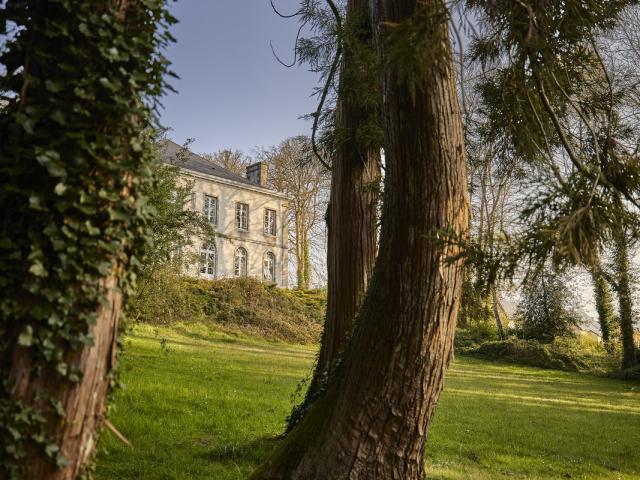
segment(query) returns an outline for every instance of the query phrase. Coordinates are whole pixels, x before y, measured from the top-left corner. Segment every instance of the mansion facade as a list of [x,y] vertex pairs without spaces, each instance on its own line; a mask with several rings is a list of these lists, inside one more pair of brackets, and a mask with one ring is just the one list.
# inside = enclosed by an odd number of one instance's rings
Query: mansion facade
[[197,274],[207,278],[252,277],[283,287],[288,287],[288,238],[287,205],[288,197],[267,187],[267,166],[263,162],[247,166],[247,176],[243,177],[223,168],[169,140],[160,144],[163,162],[179,166],[183,177],[193,183],[193,188],[190,208],[203,213],[216,232],[215,240],[208,243],[198,238],[193,239],[193,244],[198,250],[200,257]]

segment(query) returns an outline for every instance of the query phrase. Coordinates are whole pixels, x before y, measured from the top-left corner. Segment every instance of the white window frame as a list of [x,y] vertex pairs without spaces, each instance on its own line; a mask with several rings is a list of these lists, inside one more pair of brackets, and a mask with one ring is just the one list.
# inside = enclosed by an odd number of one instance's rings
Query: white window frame
[[216,227],[218,223],[218,197],[206,194],[203,194],[203,212],[208,222]]
[[236,208],[235,212],[236,220],[236,226],[238,230],[247,231],[249,230],[249,205],[245,203],[240,202],[236,202]]
[[247,250],[243,247],[238,247],[234,254],[233,273],[235,277],[247,277],[248,273],[248,254]]
[[275,283],[276,281],[276,257],[274,253],[269,251],[264,254],[263,261],[263,280]]
[[200,252],[200,273],[204,276],[211,278],[216,278],[217,262],[217,248],[215,244],[210,244],[208,245],[202,245]]
[[263,231],[265,235],[273,236],[277,236],[277,214],[276,210],[268,208],[264,208],[264,220]]

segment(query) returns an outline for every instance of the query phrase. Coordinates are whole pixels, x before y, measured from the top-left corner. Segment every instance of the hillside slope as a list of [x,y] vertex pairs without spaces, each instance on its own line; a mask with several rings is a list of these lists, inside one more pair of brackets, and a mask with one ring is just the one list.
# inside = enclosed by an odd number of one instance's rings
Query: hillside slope
[[194,323],[198,322],[227,331],[261,336],[268,339],[300,344],[319,343],[326,307],[326,292],[321,290],[311,291],[286,290],[248,278],[209,280],[178,276],[168,273],[155,275],[131,304],[133,315],[139,322],[155,325],[170,325],[178,323]]

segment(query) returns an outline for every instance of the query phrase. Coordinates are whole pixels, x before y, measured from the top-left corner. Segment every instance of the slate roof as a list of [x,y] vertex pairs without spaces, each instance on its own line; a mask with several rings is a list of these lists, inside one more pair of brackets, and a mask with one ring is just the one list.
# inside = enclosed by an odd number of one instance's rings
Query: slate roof
[[257,184],[250,181],[246,178],[236,174],[190,151],[170,140],[163,140],[161,147],[161,154],[163,163],[173,164],[185,169],[218,177],[224,179],[260,188]]

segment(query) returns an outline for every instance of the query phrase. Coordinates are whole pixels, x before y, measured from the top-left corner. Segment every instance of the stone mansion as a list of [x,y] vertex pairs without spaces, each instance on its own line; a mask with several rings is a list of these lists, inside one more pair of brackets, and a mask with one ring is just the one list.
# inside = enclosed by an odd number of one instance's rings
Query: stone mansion
[[212,243],[206,244],[200,239],[194,239],[194,244],[199,250],[201,261],[197,273],[208,278],[239,277],[249,276],[284,287],[288,287],[288,251],[287,196],[267,187],[267,166],[263,162],[247,166],[246,178],[221,167],[169,140],[165,140],[161,146],[163,162],[178,165],[184,177],[194,183],[190,208],[202,212],[216,230],[217,236]]

